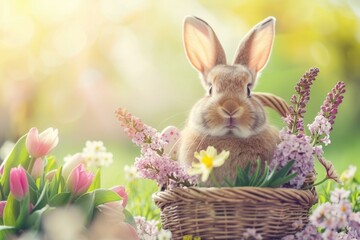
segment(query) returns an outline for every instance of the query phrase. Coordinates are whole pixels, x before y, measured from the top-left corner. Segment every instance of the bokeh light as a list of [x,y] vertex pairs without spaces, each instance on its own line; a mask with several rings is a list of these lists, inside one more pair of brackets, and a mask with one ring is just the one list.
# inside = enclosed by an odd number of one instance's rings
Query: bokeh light
[[[125,137],[114,116],[115,108],[124,107],[147,123],[159,129],[172,124],[182,129],[191,106],[204,94],[196,72],[187,61],[182,45],[182,20],[187,15],[195,15],[205,20],[213,27],[224,47],[230,62],[240,40],[253,25],[270,15],[277,18],[275,45],[270,61],[255,90],[274,93],[286,99],[291,96],[294,86],[298,79],[309,67],[316,66],[320,68],[320,75],[313,89],[307,120],[311,121],[316,114],[326,94],[337,81],[345,81],[348,90],[332,135],[332,145],[326,148],[327,157],[334,162],[340,171],[346,168],[349,163],[355,164],[360,151],[359,125],[360,109],[357,103],[360,84],[360,2],[356,0],[310,0],[300,1],[232,0],[219,2],[214,0],[183,1],[167,0],[100,0],[96,1],[74,0],[35,0],[31,1],[3,0],[0,5],[0,146],[7,140],[14,141],[34,125],[41,130],[51,126],[60,129],[60,147],[55,151],[61,157],[81,150],[86,140],[102,140],[114,154],[115,165],[112,170],[104,170],[120,176],[105,183],[122,179],[122,165],[131,163],[137,151]],[[281,119],[270,110],[270,119],[277,126],[281,126]]]

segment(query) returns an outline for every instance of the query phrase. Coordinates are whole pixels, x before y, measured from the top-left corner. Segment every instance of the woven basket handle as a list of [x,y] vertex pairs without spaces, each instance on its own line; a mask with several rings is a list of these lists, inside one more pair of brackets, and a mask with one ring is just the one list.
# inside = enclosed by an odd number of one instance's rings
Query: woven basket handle
[[286,101],[283,99],[279,97],[269,93],[263,93],[255,92],[257,93],[253,93],[252,96],[253,97],[259,100],[263,105],[264,106],[269,107],[273,109],[279,113],[282,117],[286,117],[286,116],[289,112],[289,107]]

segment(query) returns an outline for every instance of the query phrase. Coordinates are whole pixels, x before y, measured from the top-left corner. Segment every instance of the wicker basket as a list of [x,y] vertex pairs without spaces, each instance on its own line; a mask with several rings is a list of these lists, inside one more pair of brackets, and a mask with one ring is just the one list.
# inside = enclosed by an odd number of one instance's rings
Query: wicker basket
[[153,195],[153,199],[156,205],[160,208],[163,227],[171,231],[173,235],[173,239],[181,239],[185,235],[200,236],[201,240],[210,239],[241,239],[246,228],[255,228],[257,232],[261,234],[264,239],[279,239],[289,234],[294,234],[297,230],[291,225],[295,222],[300,220],[304,223],[308,223],[308,214],[309,210],[317,201],[317,196],[315,190],[300,190],[284,188],[266,188],[248,187],[226,188],[179,188],[158,192]]

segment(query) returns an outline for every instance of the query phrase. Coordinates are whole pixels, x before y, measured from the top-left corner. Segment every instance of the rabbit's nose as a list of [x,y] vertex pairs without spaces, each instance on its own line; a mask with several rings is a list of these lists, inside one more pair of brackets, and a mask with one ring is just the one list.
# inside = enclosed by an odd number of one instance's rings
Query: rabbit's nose
[[231,117],[233,117],[239,112],[240,108],[238,104],[235,101],[231,100],[227,100],[222,104],[221,109],[225,114]]

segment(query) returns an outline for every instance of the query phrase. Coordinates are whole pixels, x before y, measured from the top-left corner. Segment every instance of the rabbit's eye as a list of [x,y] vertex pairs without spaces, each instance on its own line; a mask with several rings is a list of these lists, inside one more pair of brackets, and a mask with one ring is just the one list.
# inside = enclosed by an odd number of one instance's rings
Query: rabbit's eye
[[212,95],[212,86],[210,86],[208,91],[210,96]]
[[247,89],[247,94],[248,98],[252,97],[250,95],[251,91],[250,90],[250,86],[248,84]]

